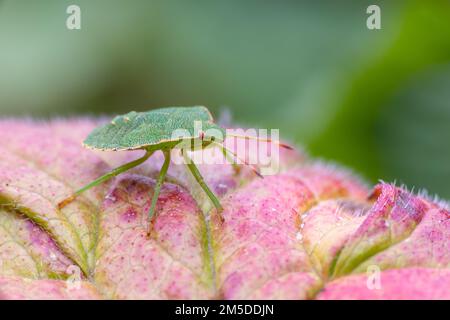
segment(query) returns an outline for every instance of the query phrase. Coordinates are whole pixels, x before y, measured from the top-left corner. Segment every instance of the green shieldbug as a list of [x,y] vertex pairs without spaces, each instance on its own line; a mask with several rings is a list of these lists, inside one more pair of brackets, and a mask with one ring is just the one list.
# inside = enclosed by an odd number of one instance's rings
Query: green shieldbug
[[[180,149],[185,161],[186,165],[196,180],[214,205],[222,222],[223,220],[221,213],[223,209],[218,199],[204,181],[197,167],[184,151],[186,145],[204,148],[212,144],[216,145],[221,148],[224,155],[228,160],[231,155],[237,159],[237,155],[222,145],[226,135],[225,129],[214,123],[212,116],[208,109],[202,106],[193,107],[172,107],[157,109],[146,112],[132,112],[116,117],[109,123],[94,129],[88,136],[83,143],[86,148],[109,151],[135,150],[140,149],[146,151],[143,157],[116,168],[76,191],[75,193],[58,204],[60,210],[85,191],[115,176],[143,163],[156,151],[162,151],[165,159],[160,171],[155,187],[148,214],[148,235],[150,234],[156,217],[155,213],[156,203],[170,163],[170,152],[174,149]],[[197,132],[194,123],[201,123],[202,132]],[[174,132],[183,128],[184,134],[174,137]],[[256,137],[250,137],[233,135],[233,137],[251,139]],[[252,166],[255,172],[259,175],[258,169]],[[205,132],[213,132],[213,134],[205,134]],[[279,144],[285,147],[289,147],[285,145]]]

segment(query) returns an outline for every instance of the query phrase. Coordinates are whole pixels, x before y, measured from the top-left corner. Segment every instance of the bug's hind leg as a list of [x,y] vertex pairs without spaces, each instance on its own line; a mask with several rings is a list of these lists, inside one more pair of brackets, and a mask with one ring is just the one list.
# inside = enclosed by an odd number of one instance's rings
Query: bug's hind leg
[[225,161],[228,161],[231,165],[233,169],[235,177],[236,176],[238,176],[241,170],[241,168],[237,163],[229,154],[225,148],[220,144],[215,143],[215,144],[213,145],[218,146],[222,153],[225,158]]
[[65,199],[58,203],[58,208],[61,209],[72,202],[78,196],[89,189],[98,185],[118,175],[119,174],[139,165],[144,162],[152,155],[153,151],[147,151],[144,156],[114,169],[90,183],[84,186],[78,190],[69,197]]
[[[246,165],[249,166],[258,177],[263,178],[262,173],[261,175],[259,167],[256,166],[251,164],[244,159],[240,159],[237,155],[237,154],[232,151],[224,146],[223,144],[218,144],[220,143],[213,142],[214,144],[215,145],[220,148],[225,156],[225,157],[232,158],[228,155],[230,154],[236,158],[238,160],[239,160]],[[230,160],[237,165],[237,163],[232,159]]]
[[220,203],[220,202],[213,192],[211,191],[205,182],[200,172],[192,160],[182,148],[182,153],[188,168],[191,172],[194,177],[201,187],[205,192],[216,208],[219,217],[222,223],[224,222],[224,218],[222,214],[223,208]]
[[160,192],[160,190],[164,181],[170,162],[170,151],[164,151],[164,155],[165,159],[162,168],[161,168],[157,182],[155,186],[152,198],[151,205],[148,212],[148,225],[147,236],[148,238],[153,230],[154,224],[156,217],[155,211],[157,202]]

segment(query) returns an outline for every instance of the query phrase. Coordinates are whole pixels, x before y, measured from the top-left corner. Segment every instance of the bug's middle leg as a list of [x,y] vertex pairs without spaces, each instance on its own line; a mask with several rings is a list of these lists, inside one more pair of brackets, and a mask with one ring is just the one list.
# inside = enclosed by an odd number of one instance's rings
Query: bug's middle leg
[[157,182],[155,186],[152,198],[151,205],[148,212],[148,224],[147,237],[149,237],[153,229],[156,216],[155,212],[157,201],[159,196],[160,190],[164,181],[170,162],[170,151],[163,151],[165,159],[162,168],[161,168]]
[[186,165],[196,180],[207,195],[216,208],[221,222],[224,222],[224,218],[222,214],[223,208],[220,203],[220,202],[213,192],[211,191],[205,182],[200,172],[192,160],[183,149],[181,151],[186,163]]

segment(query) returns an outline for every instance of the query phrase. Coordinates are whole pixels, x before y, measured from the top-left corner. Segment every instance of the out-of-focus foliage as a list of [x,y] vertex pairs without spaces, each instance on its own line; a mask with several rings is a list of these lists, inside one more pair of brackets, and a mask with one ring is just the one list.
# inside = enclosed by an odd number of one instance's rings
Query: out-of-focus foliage
[[[276,1],[137,1],[98,0],[94,1],[6,1],[0,1],[0,115],[36,115],[43,116],[85,113],[114,113],[172,105],[205,104],[218,114],[224,106],[230,109],[235,120],[245,125],[281,129],[282,136],[305,145],[312,153],[347,164],[371,179],[395,180],[426,188],[450,198],[450,150],[449,145],[450,121],[450,5],[448,1]],[[69,4],[78,4],[82,11],[82,30],[70,31],[65,27],[66,9]],[[374,2],[381,7],[382,29],[374,31],[366,29],[366,7]]]
[[450,102],[449,97],[450,81],[450,3],[446,1],[437,1],[423,2],[418,1],[405,6],[402,14],[397,18],[398,24],[395,34],[387,48],[368,61],[367,65],[359,69],[347,78],[343,92],[334,103],[335,114],[325,129],[313,139],[312,148],[318,153],[337,158],[366,173],[373,178],[397,179],[410,185],[427,186],[432,190],[450,196],[450,143]]

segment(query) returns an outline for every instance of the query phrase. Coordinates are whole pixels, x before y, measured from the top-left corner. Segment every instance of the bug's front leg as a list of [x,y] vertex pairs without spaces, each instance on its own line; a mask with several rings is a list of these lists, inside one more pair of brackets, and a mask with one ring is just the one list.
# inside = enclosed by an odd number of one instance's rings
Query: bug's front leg
[[143,157],[142,157],[118,167],[98,178],[92,182],[84,186],[75,192],[70,196],[66,198],[58,203],[58,209],[62,209],[73,201],[78,196],[84,192],[124,172],[143,163],[152,155],[153,151],[146,151]]
[[170,162],[170,151],[163,151],[165,159],[162,168],[161,168],[157,182],[155,186],[152,198],[151,205],[148,212],[148,222],[147,237],[150,237],[154,227],[154,222],[156,218],[157,214],[156,216],[155,211],[157,202],[163,182],[167,173]]

